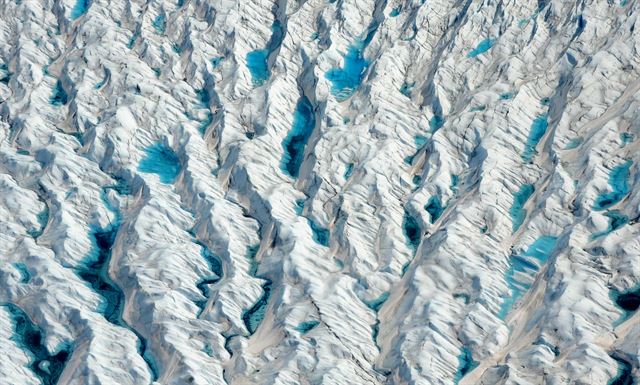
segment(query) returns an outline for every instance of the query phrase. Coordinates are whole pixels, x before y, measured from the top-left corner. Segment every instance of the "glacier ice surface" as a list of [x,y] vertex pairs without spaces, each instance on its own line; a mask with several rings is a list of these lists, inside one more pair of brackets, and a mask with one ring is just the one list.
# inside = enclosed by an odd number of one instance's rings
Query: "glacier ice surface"
[[640,65],[639,2],[622,0],[547,1],[362,0],[137,2],[82,0],[55,2],[24,0],[2,2],[0,17],[0,299],[0,383],[80,385],[407,384],[630,384],[640,375],[638,288],[640,281],[640,157]]

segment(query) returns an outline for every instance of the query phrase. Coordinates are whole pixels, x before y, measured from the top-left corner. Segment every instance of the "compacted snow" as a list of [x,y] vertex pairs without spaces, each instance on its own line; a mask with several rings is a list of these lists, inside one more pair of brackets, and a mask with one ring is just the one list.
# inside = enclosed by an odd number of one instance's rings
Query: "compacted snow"
[[640,376],[640,69],[640,0],[209,0],[142,1],[134,0],[0,0],[0,384],[292,384],[558,384],[630,385]]

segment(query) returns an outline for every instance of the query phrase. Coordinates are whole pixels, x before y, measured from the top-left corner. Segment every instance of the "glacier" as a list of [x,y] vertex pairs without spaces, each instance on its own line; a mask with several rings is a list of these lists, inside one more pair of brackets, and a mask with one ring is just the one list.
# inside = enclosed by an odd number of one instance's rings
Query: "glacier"
[[258,1],[0,0],[0,384],[129,385],[212,385],[565,384],[640,385],[640,71],[639,0],[264,0]]

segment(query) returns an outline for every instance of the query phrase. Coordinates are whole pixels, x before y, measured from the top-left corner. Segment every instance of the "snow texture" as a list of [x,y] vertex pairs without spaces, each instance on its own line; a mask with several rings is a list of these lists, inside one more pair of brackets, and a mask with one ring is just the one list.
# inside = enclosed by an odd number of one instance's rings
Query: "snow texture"
[[0,0],[0,383],[14,385],[49,384],[74,385],[183,385],[583,384],[598,385],[637,384],[640,373],[640,71],[640,0],[264,0],[258,1]]

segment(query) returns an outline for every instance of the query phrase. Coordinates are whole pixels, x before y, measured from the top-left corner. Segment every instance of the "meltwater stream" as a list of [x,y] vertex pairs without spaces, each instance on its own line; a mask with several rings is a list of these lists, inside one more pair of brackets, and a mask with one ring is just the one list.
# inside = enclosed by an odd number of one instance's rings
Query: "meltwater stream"
[[19,347],[27,351],[31,357],[29,367],[40,380],[43,385],[52,385],[57,384],[58,380],[68,361],[73,351],[72,345],[67,343],[63,344],[55,353],[50,354],[45,346],[44,333],[37,325],[33,323],[26,313],[19,307],[13,304],[6,304],[4,305],[9,312],[14,325],[14,336],[11,338],[17,343]]
[[510,257],[509,268],[506,273],[505,279],[512,294],[505,299],[498,314],[499,318],[504,319],[517,301],[532,285],[538,272],[545,264],[550,256],[556,245],[557,238],[552,236],[541,236],[529,246],[525,252],[519,255],[513,255]]
[[351,97],[361,83],[369,63],[364,57],[363,52],[366,47],[362,42],[357,42],[349,47],[347,51],[343,56],[344,63],[342,68],[335,68],[330,70],[326,73],[326,77],[332,84],[331,92],[338,101],[344,101]]
[[264,318],[268,305],[272,288],[272,281],[266,278],[257,275],[259,265],[256,259],[256,255],[259,249],[259,246],[253,246],[248,249],[247,256],[250,262],[250,269],[249,274],[253,277],[260,278],[266,282],[262,285],[263,293],[262,295],[252,307],[243,311],[242,318],[249,333],[251,335],[255,332]]
[[520,227],[526,218],[527,212],[524,208],[524,206],[534,192],[534,186],[531,184],[525,184],[520,187],[518,191],[513,194],[513,202],[511,207],[509,211],[512,221],[512,232],[515,233]]
[[630,192],[629,183],[630,171],[632,164],[632,160],[628,160],[612,168],[609,175],[609,184],[611,191],[607,192],[604,192],[597,197],[594,203],[594,210],[604,210],[616,204]]
[[106,208],[114,214],[116,219],[104,228],[93,228],[90,234],[93,246],[90,254],[82,265],[76,269],[76,274],[86,282],[101,297],[103,301],[98,310],[106,320],[116,326],[125,328],[135,334],[137,338],[137,348],[138,352],[146,362],[153,382],[158,378],[158,368],[155,360],[152,356],[145,339],[123,319],[123,313],[125,302],[125,294],[110,277],[109,272],[112,251],[121,222],[120,212],[109,203],[107,196],[108,190],[112,189],[117,192],[126,191],[122,186],[116,185],[114,186],[105,186],[102,191],[102,201]]
[[181,168],[179,159],[175,153],[170,147],[163,143],[158,142],[149,146],[145,149],[146,155],[140,162],[138,168],[139,172],[157,174],[161,182],[167,184],[172,184],[180,172]]
[[69,99],[68,95],[65,90],[61,81],[57,80],[49,100],[51,105],[58,106],[66,105]]
[[294,114],[293,126],[286,138],[282,141],[282,146],[284,150],[281,162],[281,169],[289,175],[295,178],[298,177],[300,167],[304,159],[305,147],[312,133],[316,123],[313,108],[309,100],[306,96],[302,96],[297,104]]
[[246,55],[246,64],[251,76],[253,85],[256,87],[262,86],[269,78],[271,74],[269,67],[269,58],[280,48],[286,31],[284,26],[279,20],[275,20],[271,26],[272,34],[265,48],[251,51]]
[[222,264],[218,256],[217,256],[203,243],[199,241],[194,242],[201,247],[201,256],[207,263],[208,267],[213,274],[200,280],[196,284],[196,286],[206,300],[201,302],[199,300],[196,304],[200,309],[198,316],[199,318],[204,310],[210,295],[210,286],[218,282],[223,276],[223,271]]

